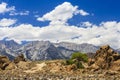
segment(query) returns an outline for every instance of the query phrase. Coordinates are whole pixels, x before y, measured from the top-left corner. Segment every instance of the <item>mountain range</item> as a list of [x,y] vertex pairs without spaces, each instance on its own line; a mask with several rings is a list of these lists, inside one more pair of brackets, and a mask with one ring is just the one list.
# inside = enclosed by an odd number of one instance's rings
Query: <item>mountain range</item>
[[69,43],[67,42],[53,43],[49,41],[35,41],[27,42],[26,44],[22,45],[17,43],[13,40],[5,41],[1,40],[0,43],[0,55],[4,55],[9,57],[11,60],[15,58],[13,57],[15,57],[20,54],[24,54],[25,58],[31,60],[45,60],[60,59],[66,59],[71,58],[69,57],[73,54],[72,53],[76,52],[91,53],[95,53],[96,51],[96,49],[97,51],[99,47],[97,46],[93,46],[95,45],[85,43],[81,44]]

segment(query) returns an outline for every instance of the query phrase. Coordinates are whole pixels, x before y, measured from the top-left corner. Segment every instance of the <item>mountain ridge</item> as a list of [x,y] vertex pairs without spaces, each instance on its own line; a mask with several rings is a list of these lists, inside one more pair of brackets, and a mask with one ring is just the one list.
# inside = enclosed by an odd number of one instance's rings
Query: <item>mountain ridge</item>
[[6,52],[5,56],[6,54],[7,56],[7,54],[12,56],[15,57],[20,54],[24,54],[25,58],[31,60],[45,60],[60,59],[66,59],[71,58],[69,57],[73,54],[71,53],[77,52],[90,53],[88,52],[93,53],[98,49],[98,47],[91,44],[83,43],[84,44],[79,44],[64,42],[57,43],[53,43],[49,41],[31,41],[23,45],[18,44],[12,40],[9,41],[0,41],[0,47],[1,45],[0,49],[1,53],[0,54],[3,55],[4,55],[4,52],[2,52],[3,48]]

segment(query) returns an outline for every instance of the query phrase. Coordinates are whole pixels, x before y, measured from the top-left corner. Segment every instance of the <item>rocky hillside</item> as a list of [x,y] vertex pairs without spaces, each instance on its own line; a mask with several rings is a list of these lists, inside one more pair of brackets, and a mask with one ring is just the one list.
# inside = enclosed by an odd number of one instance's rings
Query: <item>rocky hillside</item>
[[68,42],[62,42],[54,44],[62,53],[65,57],[70,58],[70,57],[73,52],[77,52],[90,53],[95,53],[96,51],[99,47],[93,46],[95,45],[85,43],[83,44],[67,43]]
[[12,59],[19,54],[22,54],[20,53],[24,54],[25,58],[29,59],[30,60],[44,60],[59,59],[65,59],[70,58],[71,54],[74,52],[82,52],[86,53],[91,52],[93,53],[94,52],[99,48],[95,46],[90,44],[80,44],[68,43],[64,42],[58,43],[52,43],[48,41],[35,41],[29,42],[26,44],[22,45],[18,44],[12,40],[8,41],[0,41],[0,53],[1,55],[5,55],[9,57],[11,59]]
[[60,51],[51,43],[48,41],[35,41],[31,42],[23,46],[18,50],[22,52],[19,53],[23,53],[27,59],[34,60],[46,60],[50,59],[48,60],[55,59],[64,59],[64,57]]
[[78,51],[86,53],[90,52],[95,53],[96,51],[99,47],[93,46],[95,45],[85,43],[81,44],[70,43],[66,42],[59,42],[61,43],[56,43],[55,46],[59,48],[64,48],[69,50]]
[[17,49],[18,49],[22,46],[20,45],[14,41],[13,40],[7,41],[1,40],[0,43],[0,55],[4,55],[9,57],[11,60],[16,56],[18,55],[16,53]]
[[[13,40],[7,40],[9,41],[1,40],[0,43],[0,47],[2,45],[5,49],[6,46],[6,48],[15,50],[16,49],[20,48],[22,46],[20,45]],[[4,45],[5,46],[3,46],[3,45]]]

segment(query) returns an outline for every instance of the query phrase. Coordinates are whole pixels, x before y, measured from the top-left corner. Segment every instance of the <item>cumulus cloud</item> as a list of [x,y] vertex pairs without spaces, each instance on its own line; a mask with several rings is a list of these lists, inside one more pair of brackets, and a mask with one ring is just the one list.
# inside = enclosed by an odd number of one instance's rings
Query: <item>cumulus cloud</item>
[[16,23],[17,20],[15,19],[10,19],[4,18],[0,20],[0,27],[8,27]]
[[78,8],[78,6],[73,6],[71,3],[67,2],[62,3],[64,4],[59,5],[53,10],[51,12],[47,13],[41,17],[37,18],[40,21],[46,21],[46,20],[50,21],[50,24],[47,26],[42,27],[38,26],[34,26],[31,24],[21,24],[16,26],[10,27],[7,27],[10,26],[12,25],[17,21],[12,19],[7,19],[5,18],[0,20],[0,26],[3,26],[1,27],[0,28],[0,39],[4,39],[6,36],[8,39],[12,39],[19,43],[22,41],[27,40],[25,41],[44,40],[48,40],[52,42],[63,42],[61,41],[67,42],[80,43],[78,44],[84,43],[88,43],[92,44],[97,45],[109,44],[110,45],[114,48],[120,48],[120,28],[120,22],[112,21],[102,22],[98,25],[93,24],[88,21],[86,22],[82,22],[80,26],[71,26],[67,23],[68,19],[72,18],[74,15],[81,14],[82,16],[89,15],[89,13],[83,13],[86,11],[80,11]]
[[15,7],[14,6],[8,7],[8,4],[4,2],[3,1],[0,5],[0,13],[3,13],[13,11],[15,10]]
[[68,19],[72,18],[73,16],[79,14],[83,16],[89,15],[89,13],[88,13],[83,10],[79,10],[78,7],[79,6],[74,6],[70,3],[68,2],[64,2],[64,3],[59,5],[56,7],[55,8],[55,9],[51,11],[48,13],[47,13],[41,17],[37,18],[38,21],[47,21],[45,20],[51,21],[50,24],[53,25],[54,25],[58,24],[56,25],[60,24],[59,25],[63,24],[61,25],[66,24],[67,24]]
[[[14,27],[1,27],[0,30],[0,39],[4,39],[2,38],[7,37],[10,39],[12,39],[18,42],[19,43],[24,40],[30,41],[39,40],[48,40],[53,42],[57,42],[59,39],[59,42],[63,42],[61,41],[67,42],[80,43],[78,44],[84,43],[88,43],[96,45],[100,45],[107,44],[111,45],[112,47],[118,49],[116,48],[120,48],[120,45],[117,44],[120,44],[120,35],[119,37],[120,31],[120,22],[113,21],[109,21],[107,22],[103,22],[99,25],[92,25],[92,27],[82,28],[84,27],[70,26],[66,25],[60,26],[62,25],[58,26],[52,26],[40,27],[34,26],[30,24],[22,24],[18,26]],[[78,38],[75,38],[76,37]]]

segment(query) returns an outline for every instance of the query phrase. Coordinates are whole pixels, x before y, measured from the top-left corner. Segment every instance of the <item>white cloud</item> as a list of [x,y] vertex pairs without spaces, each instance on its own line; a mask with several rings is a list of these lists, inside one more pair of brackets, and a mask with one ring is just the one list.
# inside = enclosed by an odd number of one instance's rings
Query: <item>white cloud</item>
[[9,14],[10,16],[19,15],[23,16],[24,15],[29,15],[30,12],[29,11],[25,11],[17,12],[14,11]]
[[0,20],[0,27],[8,27],[16,23],[17,20],[13,19],[10,19],[4,18]]
[[88,21],[84,22],[81,22],[80,26],[85,27],[92,27],[93,24]]
[[78,13],[83,16],[85,16],[89,15],[89,13],[81,9],[82,10],[77,10],[75,14],[79,14]]
[[[88,43],[92,44],[97,45],[109,44],[110,45],[114,48],[120,48],[120,45],[117,44],[120,44],[120,35],[119,37],[120,31],[120,22],[110,21],[106,22],[101,23],[101,25],[95,26],[97,25],[92,25],[92,27],[88,27],[86,28],[74,26],[63,25],[61,26],[62,25],[53,26],[39,27],[33,26],[29,24],[22,24],[18,26],[14,27],[1,27],[0,30],[0,39],[4,39],[2,38],[7,37],[10,39],[13,39],[18,42],[21,42],[23,40],[31,41],[38,40],[51,40],[49,41],[55,42],[59,40],[60,42],[62,41],[78,43],[80,44],[81,43]],[[74,38],[72,37],[78,37],[76,38],[72,39]]]
[[13,6],[9,7],[7,3],[3,2],[0,4],[0,14],[2,14],[6,12],[10,12],[9,16],[10,14],[10,16],[19,15],[23,16],[24,15],[29,15],[30,12],[28,11],[21,11],[19,12],[15,10],[15,6]]
[[88,13],[83,10],[78,10],[78,6],[73,6],[71,3],[67,2],[62,3],[64,4],[59,5],[56,7],[55,8],[55,9],[48,13],[47,13],[41,17],[37,18],[38,21],[47,21],[45,20],[51,21],[50,24],[53,25],[57,25],[55,24],[59,25],[57,24],[62,25],[60,24],[64,25],[62,24],[67,24],[68,19],[72,18],[74,14],[75,15],[80,14],[83,16],[88,15],[90,14]]
[[4,2],[3,1],[0,5],[0,13],[3,13],[13,11],[15,10],[15,7],[14,6],[10,7],[7,6],[8,4]]
[[30,24],[21,24],[17,26],[9,27],[7,26],[9,26],[13,25],[16,21],[16,20],[9,19],[3,18],[5,19],[0,20],[0,25],[3,27],[0,27],[0,39],[7,37],[10,39],[12,39],[19,43],[24,40],[28,41],[41,40],[49,40],[53,42],[55,42],[59,40],[59,42],[64,41],[68,42],[81,43],[88,43],[92,44],[97,45],[109,44],[110,45],[114,48],[120,48],[120,35],[120,22],[112,21],[103,22],[98,25],[95,25],[89,22],[90,21],[84,22],[82,22],[82,24],[80,27],[76,26],[72,26],[66,25],[68,20],[69,19],[73,17],[74,15],[78,14],[85,15],[89,15],[84,13],[86,11],[81,12],[78,10],[78,6],[74,6],[72,5],[68,2],[64,2],[64,3],[58,6],[53,10],[50,12],[46,14],[41,17],[38,18],[39,21],[47,21],[45,20],[51,21],[49,25],[47,26],[42,27],[38,26],[34,26]]

